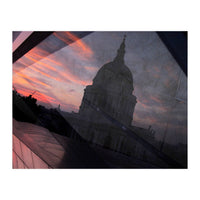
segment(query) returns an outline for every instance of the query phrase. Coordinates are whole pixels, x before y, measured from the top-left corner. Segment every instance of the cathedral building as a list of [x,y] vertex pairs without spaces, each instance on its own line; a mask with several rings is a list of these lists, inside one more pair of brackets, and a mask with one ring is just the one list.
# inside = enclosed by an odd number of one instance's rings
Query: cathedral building
[[[124,131],[120,129],[107,118],[106,119],[105,114],[126,127],[128,127],[142,137],[147,138],[149,142],[154,139],[154,135],[150,130],[133,126],[131,124],[133,120],[133,115],[136,104],[137,103],[136,98],[133,94],[133,79],[132,74],[128,67],[126,66],[124,61],[125,51],[125,36],[117,52],[117,54],[113,61],[105,64],[100,68],[93,80],[93,84],[86,86],[81,104],[79,109],[79,113],[70,115],[67,118],[76,130],[85,140],[97,145],[103,146],[103,147],[129,155],[136,155],[143,156],[145,149],[139,144],[131,138],[127,136]],[[98,112],[99,109],[103,112]]]
[[100,108],[115,119],[119,121],[127,126],[131,125],[133,118],[133,113],[135,108],[136,102],[136,97],[132,93],[134,89],[133,86],[133,79],[132,74],[128,67],[124,64],[125,46],[125,36],[118,50],[117,54],[113,61],[108,63],[104,64],[97,73],[93,80],[93,84],[86,87],[84,93],[82,103],[79,110],[79,114],[86,119],[91,122],[102,123],[106,122],[104,117],[97,115],[97,113],[85,103],[85,99],[90,102],[97,107]]

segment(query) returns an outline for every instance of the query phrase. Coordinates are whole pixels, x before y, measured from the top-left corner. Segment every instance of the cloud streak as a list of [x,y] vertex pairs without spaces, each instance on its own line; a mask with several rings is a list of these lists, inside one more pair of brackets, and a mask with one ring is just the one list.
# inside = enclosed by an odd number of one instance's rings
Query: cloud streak
[[92,57],[93,53],[93,52],[90,47],[74,34],[70,32],[54,32],[53,34],[59,39],[68,45],[70,45],[73,41],[73,45],[72,43],[71,47],[76,54],[83,58],[85,57],[89,58]]

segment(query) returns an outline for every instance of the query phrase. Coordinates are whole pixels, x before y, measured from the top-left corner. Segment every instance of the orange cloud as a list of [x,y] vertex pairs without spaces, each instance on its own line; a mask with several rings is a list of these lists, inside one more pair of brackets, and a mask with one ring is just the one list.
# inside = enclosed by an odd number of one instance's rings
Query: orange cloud
[[80,85],[87,86],[87,85],[91,85],[92,83],[92,81],[85,81],[78,79],[79,78],[70,73],[62,72],[58,72],[60,76],[71,81]]
[[150,98],[158,103],[162,103],[162,101],[154,96],[150,96]]
[[85,69],[92,72],[96,72],[98,69],[94,67],[88,66],[84,66]]
[[36,63],[44,67],[45,67],[50,70],[55,71],[57,70],[53,67],[43,62],[39,61],[35,60],[37,59],[32,58],[32,56],[30,55],[26,55],[24,56],[30,60],[35,61],[33,62],[38,62]]
[[17,92],[24,96],[29,96],[33,91],[26,89],[21,90],[23,89],[17,89]]
[[34,94],[34,98],[35,98],[39,101],[41,101],[47,103],[58,104],[59,102],[55,99],[47,95],[43,94],[39,92],[37,92]]
[[[39,48],[35,48],[37,49],[34,49],[34,51],[30,52],[30,56],[31,56],[37,60],[42,59],[44,59],[43,62],[46,61],[51,62],[53,64],[57,65],[62,66],[62,63],[58,62],[47,57],[49,54],[49,53]],[[42,53],[43,52],[45,53]],[[41,55],[42,54],[44,55]]]
[[18,80],[18,77],[21,77],[22,78],[29,82],[30,81],[33,83],[39,84],[46,87],[51,87],[51,86],[37,79],[26,75],[20,72],[15,73],[19,76],[16,77],[15,75],[14,77],[14,81],[13,81],[14,83],[17,78]]
[[35,64],[35,65],[28,68],[36,72],[40,73],[40,75],[43,75],[51,79],[53,79],[57,81],[62,81],[59,77],[55,77],[50,75],[51,74],[46,73],[43,71],[41,69],[38,65]]
[[22,77],[17,77],[17,78],[13,76],[13,84],[17,84],[25,86],[25,85],[29,85],[30,84],[27,80]]
[[80,56],[84,56],[83,55],[87,57],[91,57],[93,54],[93,52],[89,46],[85,44],[82,40],[72,33],[70,32],[55,32],[52,34],[65,43],[69,45],[70,44],[72,43],[70,42],[74,42],[72,48],[73,46],[73,50],[77,53],[79,53]]
[[[46,57],[49,53],[39,48],[34,48],[23,57],[26,59],[20,59],[20,62],[24,65],[28,67],[32,70],[39,73],[44,76],[57,81],[64,82],[68,80],[73,82],[84,86],[89,85],[93,82],[90,81],[84,81],[79,79],[79,77],[67,72],[63,72],[58,70],[54,67],[51,65],[51,63],[58,66],[62,66],[62,63],[58,62]],[[76,42],[72,45],[74,49],[75,47],[76,54],[77,52],[79,56],[91,56],[93,53],[89,46],[88,46],[79,38],[73,34],[69,32],[55,32],[54,35],[63,41],[68,44],[72,42]],[[86,66],[86,69],[90,71],[96,71],[96,69],[89,67]],[[34,62],[36,63],[30,67],[30,62],[28,62],[28,60]],[[42,61],[38,61],[39,59],[43,59]],[[52,70],[52,73],[48,73],[51,72]]]
[[[43,75],[51,79],[53,79],[57,81],[63,81],[60,77],[56,77],[51,75],[50,74],[45,72],[46,71],[52,71],[55,76],[57,73],[59,71],[50,65],[45,63],[45,60],[49,60],[47,59],[43,60],[43,62],[35,60],[35,59],[30,56],[32,55],[25,55],[25,58],[29,59],[36,62],[34,65],[30,66],[29,65],[29,69],[30,69],[41,74],[42,75]],[[56,62],[54,64],[56,63],[57,64],[60,66],[62,66],[62,63]],[[19,61],[23,64],[25,65],[27,64],[23,61]],[[15,72],[17,72],[16,70]]]
[[[28,67],[31,69],[42,74],[43,75],[51,79],[53,79],[57,81],[70,81],[84,86],[92,84],[92,81],[86,81],[80,80],[80,78],[76,76],[69,72],[60,71],[58,70],[54,72],[54,75],[58,74],[56,75],[58,76],[52,76],[49,74],[45,73],[42,69],[45,69],[41,66],[36,64],[34,66]],[[67,68],[64,69],[67,70]]]
[[[16,63],[20,63],[26,67],[29,67],[31,63],[37,63],[37,64],[47,68],[48,69],[53,70],[51,71],[56,71],[56,69],[50,65],[52,63],[53,64],[58,66],[62,66],[62,63],[58,62],[47,57],[50,53],[46,51],[39,48],[35,47],[26,54]],[[46,61],[49,63],[50,63],[50,64],[47,64]],[[40,60],[42,59],[42,61],[38,61]],[[21,68],[24,69],[24,68],[25,67]]]

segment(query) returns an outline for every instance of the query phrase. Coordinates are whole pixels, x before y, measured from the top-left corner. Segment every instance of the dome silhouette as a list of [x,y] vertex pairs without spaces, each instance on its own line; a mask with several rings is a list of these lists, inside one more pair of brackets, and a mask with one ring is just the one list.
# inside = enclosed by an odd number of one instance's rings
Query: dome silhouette
[[93,84],[86,87],[85,90],[82,102],[80,107],[79,112],[83,117],[89,121],[94,121],[98,123],[102,123],[103,121],[106,123],[102,116],[100,118],[99,114],[94,112],[89,106],[84,103],[84,99],[101,109],[108,114],[123,123],[130,126],[133,118],[133,114],[136,102],[136,96],[132,95],[133,89],[133,79],[132,74],[128,67],[124,64],[125,46],[125,36],[117,52],[117,54],[113,61],[108,63],[104,64],[97,73],[93,80]]

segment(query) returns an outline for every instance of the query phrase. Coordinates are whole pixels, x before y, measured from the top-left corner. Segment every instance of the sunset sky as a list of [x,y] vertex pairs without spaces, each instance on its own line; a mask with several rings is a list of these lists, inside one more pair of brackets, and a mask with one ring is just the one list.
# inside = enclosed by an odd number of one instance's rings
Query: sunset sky
[[[134,90],[133,94],[137,97],[137,102],[133,116],[133,125],[147,128],[150,124],[155,129],[157,138],[161,140],[165,132],[168,134],[166,140],[171,143],[186,142],[187,126],[187,80],[185,75],[159,38],[155,32],[94,32],[80,39],[72,32],[55,32],[13,64],[13,84],[19,93],[26,96],[35,91],[33,97],[37,98],[38,103],[50,107],[56,107],[60,104],[61,110],[70,112],[73,111],[78,112],[82,100],[84,89],[87,85],[90,85],[98,70],[106,63],[113,60],[122,41],[124,33],[126,36],[126,46],[125,63],[132,72],[134,83]],[[30,32],[23,32],[18,35],[13,43],[13,49],[30,34]]]

